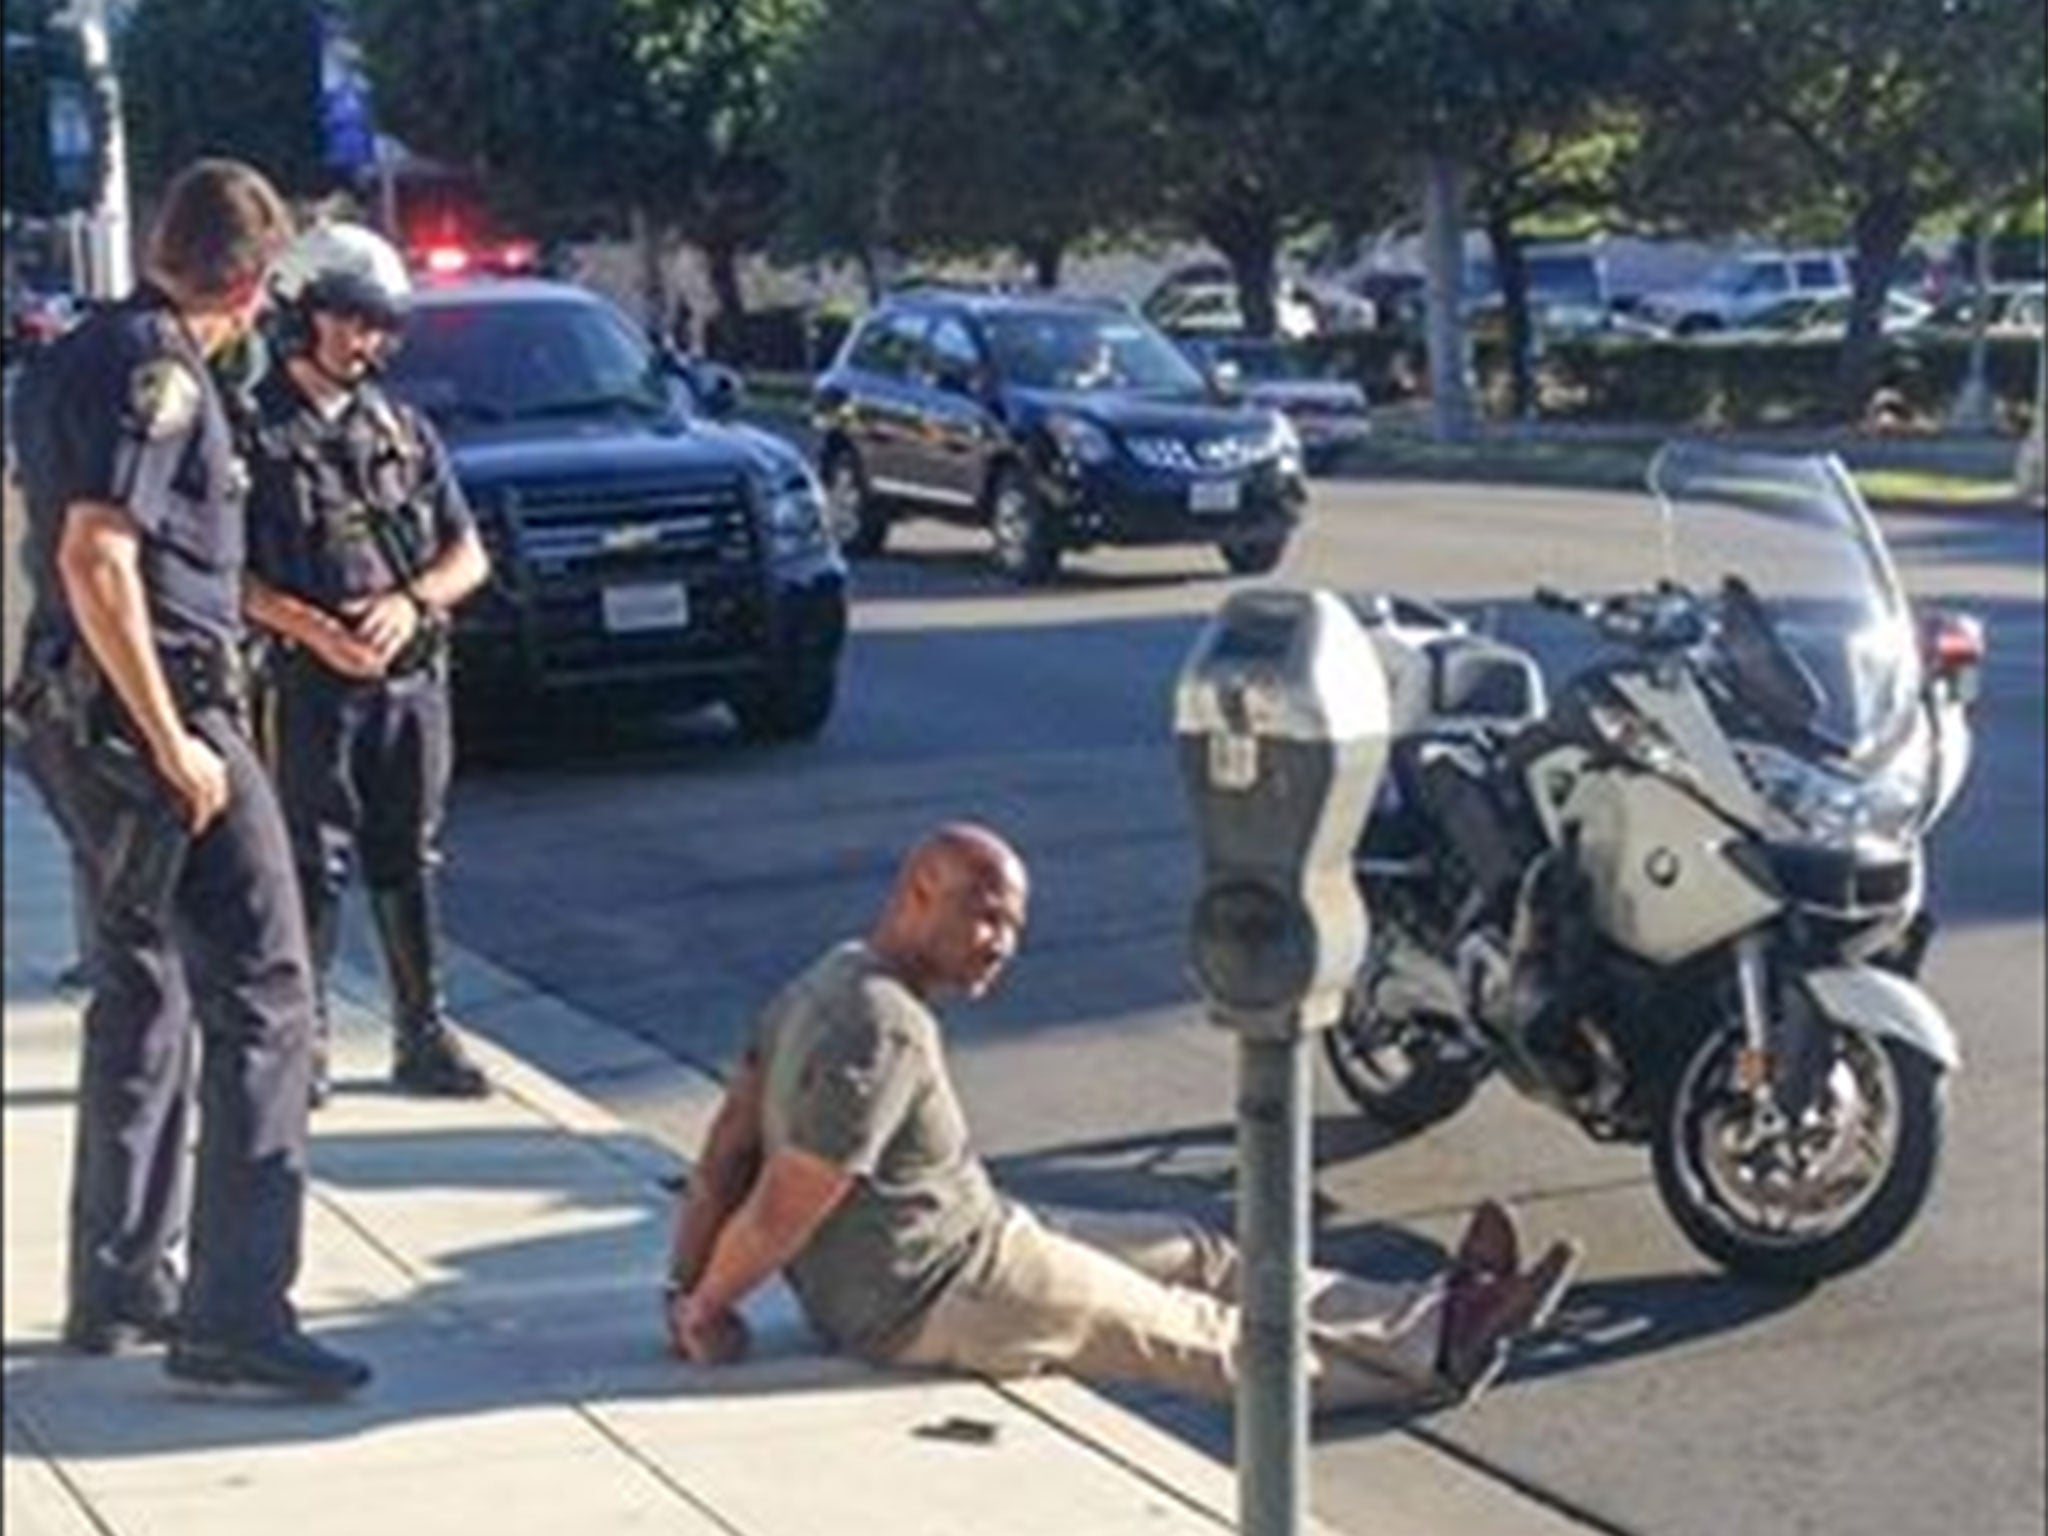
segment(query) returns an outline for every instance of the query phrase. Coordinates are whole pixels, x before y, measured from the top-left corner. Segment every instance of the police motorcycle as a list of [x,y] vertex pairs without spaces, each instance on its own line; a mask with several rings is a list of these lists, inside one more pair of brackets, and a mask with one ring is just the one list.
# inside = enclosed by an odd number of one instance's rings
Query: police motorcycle
[[1877,527],[1840,464],[1673,444],[1651,466],[1658,526],[1640,530],[1648,580],[1636,589],[1589,597],[1538,589],[1537,604],[1579,620],[1601,644],[1599,657],[1548,699],[1539,663],[1430,604],[1381,594],[1356,601],[1387,671],[1395,734],[1389,770],[1356,858],[1374,941],[1326,1049],[1337,1079],[1360,1110],[1385,1129],[1409,1133],[1456,1113],[1491,1071],[1601,1140],[1648,1145],[1662,1202],[1691,1243],[1726,1269],[1761,1279],[1810,1284],[1870,1262],[1900,1238],[1930,1194],[1943,1141],[1944,1082],[1961,1060],[1950,1023],[1914,980],[1933,925],[1924,908],[1924,839],[1966,776],[1984,632],[1968,615],[1931,613],[1917,626]]

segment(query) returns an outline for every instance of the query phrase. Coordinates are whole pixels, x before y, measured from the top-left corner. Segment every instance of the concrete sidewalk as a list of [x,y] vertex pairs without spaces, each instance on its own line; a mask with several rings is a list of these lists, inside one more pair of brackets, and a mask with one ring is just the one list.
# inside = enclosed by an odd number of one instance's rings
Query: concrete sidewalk
[[[297,1299],[313,1330],[374,1362],[379,1378],[359,1400],[339,1405],[256,1404],[198,1397],[166,1379],[154,1354],[90,1361],[57,1349],[79,1002],[53,988],[72,951],[67,859],[30,789],[5,773],[5,1518],[11,1536],[352,1536],[363,1532],[491,1530],[493,1536],[711,1536],[1193,1536],[1230,1529],[1235,1495],[1229,1470],[1072,1382],[886,1376],[816,1352],[784,1292],[750,1305],[757,1357],[726,1372],[690,1372],[665,1355],[656,1307],[676,1154],[487,1040],[474,1041],[496,1090],[484,1103],[423,1102],[386,1092],[387,1035],[367,1009],[361,972],[342,976],[337,1096],[316,1118],[306,1261]],[[1385,1511],[1372,1536],[1547,1536],[1579,1529],[1475,1470],[1403,1435],[1383,1436]],[[457,993],[489,994],[494,1037],[545,1030],[550,1051],[670,1076],[663,1098],[683,1146],[715,1098],[716,1086],[594,1022],[464,956]]]

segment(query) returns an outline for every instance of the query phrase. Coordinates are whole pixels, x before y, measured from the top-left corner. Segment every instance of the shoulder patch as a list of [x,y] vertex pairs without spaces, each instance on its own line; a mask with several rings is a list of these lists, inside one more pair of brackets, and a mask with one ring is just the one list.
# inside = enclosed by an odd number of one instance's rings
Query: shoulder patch
[[137,366],[131,374],[129,388],[131,415],[145,436],[153,440],[167,438],[189,429],[197,418],[203,398],[202,385],[186,364],[172,357],[156,357]]

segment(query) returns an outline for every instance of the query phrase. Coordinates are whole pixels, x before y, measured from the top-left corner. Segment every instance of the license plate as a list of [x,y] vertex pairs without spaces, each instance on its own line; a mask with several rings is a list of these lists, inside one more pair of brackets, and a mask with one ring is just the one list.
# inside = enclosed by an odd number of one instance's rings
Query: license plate
[[1229,514],[1239,510],[1242,497],[1242,483],[1235,479],[1197,480],[1189,486],[1189,511],[1198,514]]
[[689,620],[687,588],[679,582],[604,587],[602,594],[604,627],[610,632],[625,633],[686,627]]

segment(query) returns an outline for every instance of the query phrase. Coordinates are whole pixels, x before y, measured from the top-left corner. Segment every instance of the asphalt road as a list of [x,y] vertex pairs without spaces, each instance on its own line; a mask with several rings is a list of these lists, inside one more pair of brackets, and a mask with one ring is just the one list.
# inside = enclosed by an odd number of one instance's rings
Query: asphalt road
[[[1229,588],[1201,550],[1093,555],[1057,592],[1016,593],[986,575],[975,540],[918,530],[897,556],[863,566],[842,708],[819,743],[778,749],[740,747],[715,713],[643,726],[586,724],[518,766],[472,771],[458,785],[450,839],[449,920],[459,940],[573,1002],[695,1061],[722,1069],[766,992],[829,940],[862,927],[904,845],[938,817],[980,816],[1009,831],[1035,868],[1034,921],[1022,960],[997,997],[951,1017],[957,1073],[982,1144],[1009,1185],[1033,1197],[1116,1204],[1169,1201],[1230,1220],[1232,1049],[1201,1017],[1183,974],[1182,929],[1195,866],[1167,737],[1170,682],[1198,625]],[[1409,1273],[1435,1256],[1476,1196],[1504,1193],[1524,1208],[1534,1239],[1578,1232],[1592,1251],[1563,1339],[1533,1356],[1476,1411],[1323,1427],[1314,1454],[1318,1510],[1363,1536],[1364,1455],[1376,1435],[1417,1434],[1612,1530],[1657,1535],[2021,1536],[2043,1525],[2044,1183],[2043,527],[2037,520],[1891,520],[1893,544],[1917,596],[1967,604],[1989,618],[1993,643],[1975,779],[1935,848],[1934,892],[1948,923],[1926,977],[1965,1041],[1944,1185],[1907,1244],[1878,1265],[1806,1297],[1735,1284],[1697,1260],[1662,1215],[1639,1153],[1599,1147],[1496,1085],[1453,1122],[1403,1145],[1379,1146],[1320,1082],[1316,1192],[1320,1250],[1360,1268]],[[1387,587],[1494,606],[1506,632],[1546,640],[1520,602],[1536,579],[1594,586],[1627,578],[1653,532],[1629,497],[1397,485],[1324,485],[1280,579],[1345,589]],[[1210,1446],[1228,1443],[1222,1414],[1158,1401],[1140,1404]],[[658,1131],[661,1103],[612,1102]]]
[[[895,557],[863,565],[842,709],[818,744],[773,750],[738,746],[715,713],[650,727],[588,727],[522,767],[474,772],[459,786],[451,843],[451,922],[465,944],[683,1057],[722,1069],[766,993],[825,942],[861,928],[905,843],[939,817],[980,816],[1009,831],[1034,865],[1034,921],[1022,960],[998,996],[951,1019],[958,1075],[982,1144],[1013,1188],[1040,1198],[1117,1203],[1172,1201],[1229,1220],[1233,1052],[1190,1002],[1181,935],[1195,868],[1168,740],[1169,684],[1200,622],[1228,589],[1205,551],[1096,554],[1057,592],[1015,593],[986,574],[974,539],[916,529]],[[1976,777],[1937,846],[1933,888],[1949,923],[1926,978],[1965,1039],[1945,1184],[1908,1244],[1875,1267],[1805,1297],[1730,1282],[1695,1257],[1661,1213],[1640,1153],[1599,1147],[1496,1085],[1451,1123],[1403,1145],[1378,1146],[1320,1084],[1316,1189],[1320,1248],[1330,1258],[1392,1274],[1430,1261],[1480,1194],[1514,1197],[1537,1238],[1574,1231],[1592,1251],[1567,1332],[1472,1413],[1326,1426],[1315,1449],[1317,1508],[1358,1531],[1364,1450],[1377,1434],[1417,1433],[1610,1528],[1653,1536],[1861,1532],[1898,1536],[2021,1536],[2043,1521],[2043,563],[2039,522],[1894,519],[1890,534],[1916,594],[1968,604],[1989,619],[1993,644]],[[1280,579],[1345,588],[1391,587],[1493,606],[1506,632],[1546,640],[1520,601],[1537,578],[1594,586],[1626,580],[1654,533],[1630,497],[1327,483]],[[1214,1446],[1228,1443],[1221,1414],[1150,1402],[1175,1427]],[[626,1108],[658,1124],[659,1104]]]

